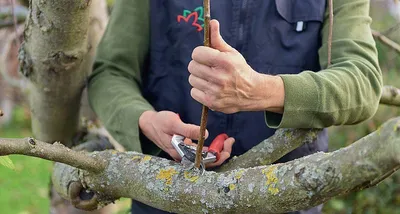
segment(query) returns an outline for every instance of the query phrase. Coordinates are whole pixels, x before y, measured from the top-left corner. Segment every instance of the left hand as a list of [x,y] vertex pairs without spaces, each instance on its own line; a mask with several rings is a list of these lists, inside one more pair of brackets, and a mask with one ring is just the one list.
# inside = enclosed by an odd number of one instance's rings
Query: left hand
[[192,54],[192,61],[188,64],[188,69],[191,74],[189,77],[189,82],[193,87],[191,91],[191,95],[194,99],[213,110],[229,114],[241,111],[246,111],[265,110],[270,106],[269,95],[274,87],[271,80],[278,81],[282,81],[280,77],[276,77],[262,74],[255,71],[248,65],[245,59],[240,53],[225,42],[221,36],[219,30],[219,22],[213,19],[210,23],[210,30],[211,48],[203,46],[195,48]]

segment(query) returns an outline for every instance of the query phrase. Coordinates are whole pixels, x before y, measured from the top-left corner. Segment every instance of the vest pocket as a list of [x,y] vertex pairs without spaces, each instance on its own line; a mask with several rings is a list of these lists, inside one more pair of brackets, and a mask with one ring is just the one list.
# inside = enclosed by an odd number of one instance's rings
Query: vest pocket
[[[296,29],[303,21],[303,26],[308,22],[316,21],[319,22],[323,22],[324,15],[326,4],[326,0],[275,0],[277,10],[281,17],[285,19],[288,22],[292,24],[297,24]],[[295,29],[299,32],[300,30]]]

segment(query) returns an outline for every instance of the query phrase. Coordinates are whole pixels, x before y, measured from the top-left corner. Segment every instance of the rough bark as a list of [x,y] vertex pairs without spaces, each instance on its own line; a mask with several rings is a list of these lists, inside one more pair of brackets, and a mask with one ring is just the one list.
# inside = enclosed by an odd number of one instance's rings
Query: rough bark
[[60,141],[66,145],[70,145],[70,142],[78,127],[78,115],[81,95],[85,82],[86,74],[81,71],[83,58],[88,51],[88,43],[87,39],[89,22],[89,0],[67,0],[51,1],[31,0],[29,13],[25,28],[24,37],[24,43],[19,54],[20,60],[20,66],[22,74],[30,80],[29,91],[32,121],[32,129],[35,137],[43,141],[48,142]]
[[227,163],[220,167],[217,171],[226,171],[235,169],[240,168],[246,168],[258,166],[271,164],[278,160],[286,154],[303,145],[307,143],[312,143],[317,137],[319,130],[317,129],[278,129],[274,135],[267,139],[263,141],[244,154],[239,157],[234,157]]
[[[134,152],[119,152],[111,150],[86,154],[79,153],[82,157],[106,160],[107,164],[103,171],[82,170],[57,162],[53,174],[53,182],[58,192],[63,196],[71,200],[79,207],[88,209],[98,208],[122,197],[132,198],[163,210],[180,213],[279,213],[310,208],[327,201],[332,197],[372,186],[388,176],[400,168],[400,117],[389,121],[376,131],[347,147],[331,153],[318,153],[285,163],[266,166],[259,166],[248,168],[238,168],[223,172],[206,171],[201,175],[196,171],[185,169],[181,164],[161,158],[149,156]],[[5,151],[9,143],[0,142],[0,151]],[[80,197],[93,195],[84,189],[88,189],[94,192],[94,196],[85,200]],[[43,150],[54,150],[60,147],[53,145],[49,145]],[[250,158],[248,156],[239,156],[238,159]],[[14,153],[8,149],[6,154]],[[16,155],[22,150],[15,150]],[[282,136],[278,140],[285,141]]]
[[[366,188],[374,185],[400,168],[400,117],[389,121],[381,128],[348,147],[331,153],[319,153],[282,164],[249,168],[240,168],[220,173],[207,171],[202,175],[198,175],[195,171],[185,170],[180,164],[160,158],[148,156],[133,152],[120,153],[110,151],[91,154],[95,157],[101,157],[108,160],[108,166],[104,172],[97,174],[75,169],[63,164],[57,164],[53,178],[62,178],[69,181],[73,180],[77,181],[96,193],[100,205],[122,197],[132,198],[157,208],[172,212],[183,213],[280,213],[297,210],[306,209],[321,204],[338,195]],[[68,190],[66,183],[53,180],[61,192]],[[55,176],[62,171],[64,176]],[[66,178],[67,173],[70,177]]]

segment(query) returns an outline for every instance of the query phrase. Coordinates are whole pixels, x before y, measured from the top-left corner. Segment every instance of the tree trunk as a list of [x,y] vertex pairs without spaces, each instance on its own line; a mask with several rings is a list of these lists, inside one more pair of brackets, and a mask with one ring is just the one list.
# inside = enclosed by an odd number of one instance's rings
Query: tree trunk
[[85,84],[86,73],[82,72],[83,60],[88,51],[88,43],[89,7],[90,1],[86,0],[66,0],[52,1],[30,0],[30,10],[24,33],[24,43],[20,52],[20,65],[22,74],[29,79],[29,93],[31,112],[33,133],[36,138],[48,142],[59,141],[66,145],[71,145],[71,139],[76,132],[78,127],[78,116],[81,94]]

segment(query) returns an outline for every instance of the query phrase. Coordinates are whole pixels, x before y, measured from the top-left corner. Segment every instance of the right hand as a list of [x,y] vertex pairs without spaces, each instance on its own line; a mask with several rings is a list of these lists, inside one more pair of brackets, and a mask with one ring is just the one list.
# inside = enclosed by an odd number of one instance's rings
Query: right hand
[[[162,111],[158,112],[154,111],[146,111],[139,117],[139,127],[144,135],[150,140],[156,144],[161,149],[169,154],[174,160],[178,161],[182,160],[180,156],[172,145],[171,140],[173,135],[177,134],[193,140],[198,140],[200,136],[200,127],[196,125],[183,123],[180,118],[176,113],[169,111]],[[206,129],[205,138],[209,137],[208,136],[208,132]]]

